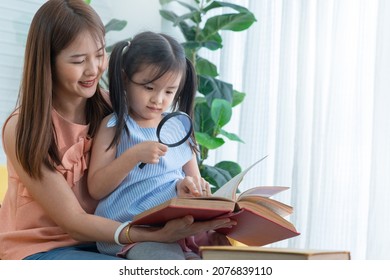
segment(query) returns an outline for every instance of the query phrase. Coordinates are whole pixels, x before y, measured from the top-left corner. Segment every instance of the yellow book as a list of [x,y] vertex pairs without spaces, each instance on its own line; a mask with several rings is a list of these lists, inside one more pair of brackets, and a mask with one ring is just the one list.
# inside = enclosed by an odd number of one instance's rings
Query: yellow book
[[0,165],[0,208],[4,197],[5,193],[7,189],[7,180],[8,182],[7,174],[7,170],[5,165]]
[[200,250],[202,258],[206,260],[351,260],[350,251],[334,250],[299,249],[289,248],[272,248],[252,246],[201,246]]

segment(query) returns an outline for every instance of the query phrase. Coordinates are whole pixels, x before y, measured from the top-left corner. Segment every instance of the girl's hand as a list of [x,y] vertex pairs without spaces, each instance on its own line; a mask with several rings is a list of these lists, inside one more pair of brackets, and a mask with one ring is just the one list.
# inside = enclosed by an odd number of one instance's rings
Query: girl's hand
[[167,146],[158,142],[152,141],[146,141],[136,145],[132,148],[138,161],[149,164],[157,164],[162,156],[164,156],[168,150]]
[[178,181],[176,185],[177,193],[178,197],[192,197],[209,196],[211,195],[210,184],[203,178],[188,176],[187,176],[183,179]]

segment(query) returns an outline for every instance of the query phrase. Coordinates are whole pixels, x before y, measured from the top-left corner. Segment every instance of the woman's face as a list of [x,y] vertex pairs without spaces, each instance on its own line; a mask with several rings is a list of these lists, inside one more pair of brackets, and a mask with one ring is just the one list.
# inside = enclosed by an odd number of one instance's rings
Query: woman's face
[[55,102],[66,102],[70,103],[74,100],[85,100],[93,96],[96,90],[100,78],[107,66],[107,58],[104,45],[87,31],[84,31],[66,48],[60,52],[56,58],[55,65],[55,80],[53,86],[53,97]]

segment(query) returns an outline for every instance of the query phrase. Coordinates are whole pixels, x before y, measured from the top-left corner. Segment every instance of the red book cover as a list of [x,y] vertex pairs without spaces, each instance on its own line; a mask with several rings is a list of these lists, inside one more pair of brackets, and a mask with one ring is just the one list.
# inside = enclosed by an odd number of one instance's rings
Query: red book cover
[[195,221],[200,221],[213,219],[217,217],[222,216],[233,211],[234,207],[234,203],[226,201],[216,201],[210,204],[208,200],[206,201],[175,198],[156,207],[137,215],[132,223],[138,225],[161,225],[173,219],[180,218],[189,215],[193,216]]
[[300,235],[291,224],[287,223],[285,226],[260,215],[260,214],[247,209],[241,209],[239,212],[231,213],[231,218],[237,221],[237,224],[231,228],[218,229],[217,231],[228,236],[233,239],[251,246],[262,246],[293,237]]

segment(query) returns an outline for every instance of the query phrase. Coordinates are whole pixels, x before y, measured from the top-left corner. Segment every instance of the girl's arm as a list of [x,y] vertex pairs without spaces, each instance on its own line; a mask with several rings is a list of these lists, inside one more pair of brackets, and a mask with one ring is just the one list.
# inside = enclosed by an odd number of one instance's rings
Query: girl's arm
[[107,127],[107,123],[111,116],[110,114],[102,121],[97,134],[94,139],[89,169],[88,180],[88,188],[92,197],[98,200],[103,198],[116,189],[117,187],[129,173],[133,168],[137,167],[140,162],[144,162],[150,164],[154,164],[159,162],[159,158],[165,154],[168,148],[166,146],[155,141],[146,141],[136,145],[128,149],[118,157],[116,157],[116,147],[115,145],[109,149],[108,148],[115,134],[115,127]]
[[[15,146],[17,117],[13,117],[8,122],[4,130],[4,149],[8,159],[12,164],[20,179],[31,195],[57,225],[58,225],[73,238],[80,241],[95,241],[114,242],[114,234],[120,223],[85,212],[63,176],[58,172],[49,170],[46,166],[42,166],[42,179],[33,179],[27,174],[17,160]],[[231,226],[234,223],[227,219],[204,222],[193,223],[190,216],[184,218],[173,220],[166,224],[163,228],[147,229],[135,227],[131,228],[131,237],[134,242],[146,241],[167,242],[173,242],[196,233],[215,228]],[[119,236],[120,243],[127,243],[124,229]]]
[[194,153],[192,159],[183,166],[183,170],[186,176],[183,180],[178,181],[177,186],[177,192],[179,197],[203,196],[207,196],[211,195],[210,186],[208,182],[201,177],[198,166],[196,156]]
[[108,115],[102,122],[97,134],[94,139],[92,149],[88,175],[88,189],[92,197],[99,200],[111,193],[123,180],[137,163],[137,159],[134,157],[127,157],[125,153],[120,157],[116,159],[116,145],[113,145],[109,150],[108,148],[115,134],[115,127],[107,127],[107,123],[112,115]]
[[186,176],[190,176],[196,178],[201,178],[201,177],[199,169],[197,162],[196,155],[194,152],[191,160],[186,163],[183,167],[183,170],[186,175]]

